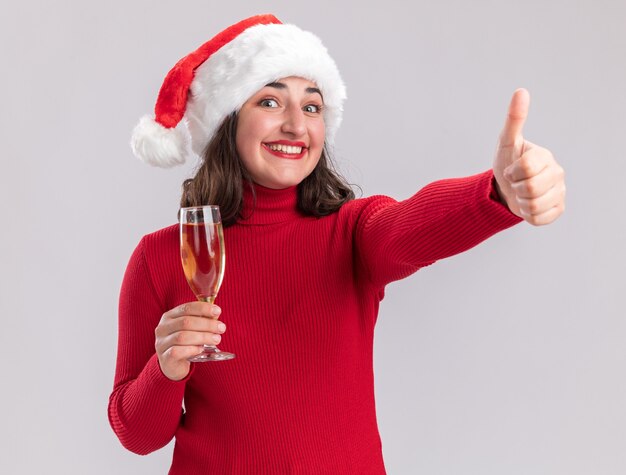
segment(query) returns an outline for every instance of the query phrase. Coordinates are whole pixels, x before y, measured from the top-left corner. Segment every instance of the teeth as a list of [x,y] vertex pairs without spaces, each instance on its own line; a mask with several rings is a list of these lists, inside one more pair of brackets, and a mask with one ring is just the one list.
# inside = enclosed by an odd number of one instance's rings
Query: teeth
[[279,151],[284,153],[293,154],[300,154],[302,151],[302,147],[297,146],[293,146],[278,144],[268,144],[268,146],[271,150],[275,151]]

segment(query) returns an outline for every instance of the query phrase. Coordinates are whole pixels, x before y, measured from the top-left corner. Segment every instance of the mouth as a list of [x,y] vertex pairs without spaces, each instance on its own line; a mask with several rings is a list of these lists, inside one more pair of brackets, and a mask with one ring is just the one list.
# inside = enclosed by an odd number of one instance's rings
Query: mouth
[[264,143],[262,144],[263,148],[273,155],[280,158],[293,159],[299,159],[305,156],[308,149],[303,142],[276,141],[278,142]]

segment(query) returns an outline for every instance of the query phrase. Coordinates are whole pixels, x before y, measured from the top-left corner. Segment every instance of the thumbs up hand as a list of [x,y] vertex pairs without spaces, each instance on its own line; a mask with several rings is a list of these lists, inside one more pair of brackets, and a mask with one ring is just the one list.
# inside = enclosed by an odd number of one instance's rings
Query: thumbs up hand
[[524,140],[522,131],[528,112],[530,98],[527,89],[517,89],[513,95],[504,127],[500,135],[493,167],[498,193],[501,199],[513,213],[533,225],[539,226],[551,223],[561,215],[565,207],[565,193],[564,170],[556,161],[550,151]]

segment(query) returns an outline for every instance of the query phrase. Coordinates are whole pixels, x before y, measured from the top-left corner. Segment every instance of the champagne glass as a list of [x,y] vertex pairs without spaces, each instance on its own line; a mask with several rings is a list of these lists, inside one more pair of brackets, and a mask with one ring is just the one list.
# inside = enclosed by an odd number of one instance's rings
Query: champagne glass
[[[216,297],[223,278],[225,266],[225,253],[223,231],[219,207],[215,206],[182,207],[179,214],[180,228],[180,252],[184,274],[191,288],[199,301],[213,303]],[[234,354],[222,351],[213,345],[204,345],[203,352],[191,358],[192,362],[219,361],[228,360],[234,358]]]

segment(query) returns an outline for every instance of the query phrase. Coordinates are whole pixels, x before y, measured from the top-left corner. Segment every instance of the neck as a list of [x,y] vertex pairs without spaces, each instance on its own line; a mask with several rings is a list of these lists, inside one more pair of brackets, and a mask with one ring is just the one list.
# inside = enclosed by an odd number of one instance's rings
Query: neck
[[244,183],[244,194],[243,199],[244,203],[242,215],[243,219],[238,220],[238,224],[249,225],[275,224],[291,220],[304,215],[297,209],[298,193],[297,186],[277,190],[268,188],[255,184]]

